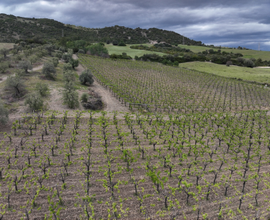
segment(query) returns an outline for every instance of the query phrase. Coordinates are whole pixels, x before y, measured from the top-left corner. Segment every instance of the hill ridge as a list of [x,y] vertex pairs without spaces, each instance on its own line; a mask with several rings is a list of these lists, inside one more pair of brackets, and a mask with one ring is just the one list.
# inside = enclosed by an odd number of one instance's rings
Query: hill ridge
[[[45,42],[48,41],[56,41],[64,37],[71,40],[77,40],[81,39],[93,42],[103,42],[112,43],[115,41],[122,41],[128,44],[137,44],[153,42],[164,42],[172,44],[183,44],[183,35],[179,34],[175,32],[156,28],[143,29],[139,27],[135,28],[126,27],[117,25],[109,27],[99,28],[90,28],[62,23],[53,19],[45,18],[29,18],[5,14],[1,13],[0,16],[0,42],[15,42],[19,40],[29,40]],[[203,45],[201,41],[196,41],[185,37],[184,40],[186,44],[193,45]]]

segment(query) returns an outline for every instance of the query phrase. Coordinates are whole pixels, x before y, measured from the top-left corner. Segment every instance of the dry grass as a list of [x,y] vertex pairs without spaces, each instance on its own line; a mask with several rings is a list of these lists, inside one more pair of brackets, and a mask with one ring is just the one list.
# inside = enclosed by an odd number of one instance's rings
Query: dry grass
[[12,49],[14,45],[14,43],[0,43],[0,49],[6,48],[7,49]]

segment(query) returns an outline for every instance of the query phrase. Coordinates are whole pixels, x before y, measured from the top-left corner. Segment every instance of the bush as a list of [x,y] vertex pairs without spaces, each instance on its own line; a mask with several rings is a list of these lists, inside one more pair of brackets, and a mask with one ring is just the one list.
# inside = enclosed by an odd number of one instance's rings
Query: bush
[[230,67],[228,66],[232,65],[232,61],[227,61],[226,64],[226,66]]
[[48,84],[43,83],[39,82],[41,83],[37,83],[35,88],[42,97],[44,97],[48,95],[49,93],[49,89]]
[[93,84],[94,81],[93,76],[91,72],[92,71],[88,69],[82,72],[82,73],[79,77],[79,79],[82,85],[85,85],[87,82],[89,85]]
[[79,49],[78,53],[85,54],[85,51],[83,49]]
[[38,111],[36,110],[41,110],[43,107],[43,101],[40,95],[41,94],[34,93],[33,94],[29,94],[26,98],[24,104],[30,106],[28,107],[32,110]]
[[8,115],[9,111],[5,108],[4,104],[0,99],[0,124],[6,124],[8,121]]
[[19,75],[14,75],[16,76],[9,76],[5,82],[5,90],[9,91],[12,95],[14,97],[22,97],[25,93],[26,92],[25,85],[22,79]]
[[117,45],[120,46],[126,46],[126,44],[122,41]]
[[56,74],[56,70],[53,63],[49,62],[46,63],[45,62],[42,70],[43,75],[44,74],[46,78],[55,79]]
[[245,59],[243,65],[244,63],[244,66],[253,68],[254,66],[254,62],[253,61],[249,59]]
[[83,93],[81,97],[81,101],[83,102],[87,102],[88,100],[88,94],[87,93]]

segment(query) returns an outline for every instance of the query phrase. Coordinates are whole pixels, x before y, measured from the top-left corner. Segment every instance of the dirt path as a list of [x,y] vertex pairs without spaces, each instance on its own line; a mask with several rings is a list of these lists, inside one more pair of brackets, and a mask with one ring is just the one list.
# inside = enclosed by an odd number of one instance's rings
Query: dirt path
[[[35,67],[31,70],[28,72],[32,72],[40,70],[43,68],[43,64],[41,65],[39,65]],[[11,74],[13,75],[9,75],[2,77],[0,83],[2,83],[7,80],[8,77],[11,76],[15,76],[15,74]]]
[[[109,91],[102,86],[96,81],[95,80],[93,84],[91,87],[96,93],[102,97],[102,102],[103,102],[105,106],[104,111],[111,112],[115,111],[124,112],[129,112],[129,109],[123,105],[114,97],[112,95]],[[76,71],[79,75],[84,71],[84,67],[80,64],[79,65],[76,69]],[[77,55],[73,54],[73,59],[78,59]]]

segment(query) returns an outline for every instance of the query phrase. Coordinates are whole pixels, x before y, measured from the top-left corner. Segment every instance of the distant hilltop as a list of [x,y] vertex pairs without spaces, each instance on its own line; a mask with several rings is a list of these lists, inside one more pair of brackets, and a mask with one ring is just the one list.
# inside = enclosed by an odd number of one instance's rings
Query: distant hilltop
[[[0,42],[15,42],[21,40],[29,40],[45,42],[50,41],[57,41],[64,37],[70,40],[77,40],[82,39],[91,42],[101,42],[112,43],[115,41],[122,41],[127,44],[137,44],[148,43],[165,42],[171,44],[183,44],[183,36],[172,31],[169,31],[156,28],[143,29],[138,27],[134,29],[116,25],[111,27],[97,28],[89,28],[62,23],[51,19],[43,18],[41,19],[21,17],[12,15],[0,14]],[[184,43],[188,45],[203,45],[201,41],[197,41],[184,37]]]

